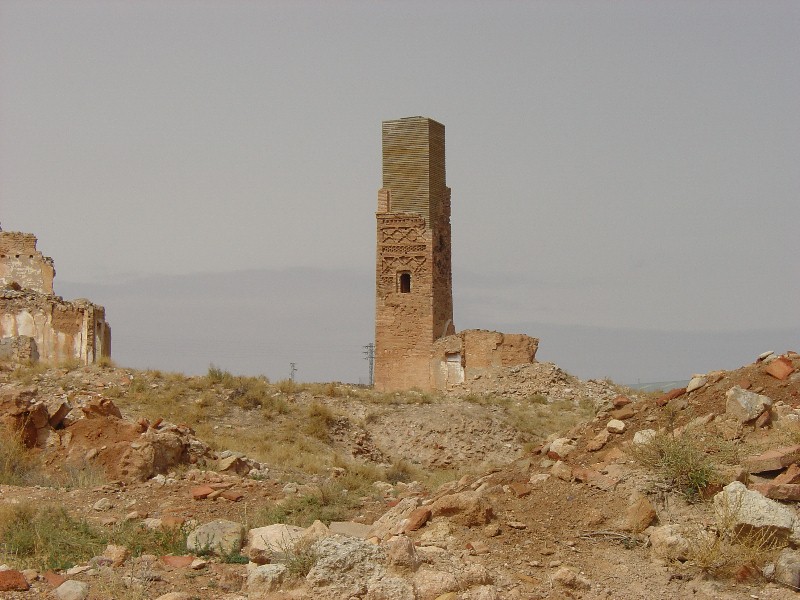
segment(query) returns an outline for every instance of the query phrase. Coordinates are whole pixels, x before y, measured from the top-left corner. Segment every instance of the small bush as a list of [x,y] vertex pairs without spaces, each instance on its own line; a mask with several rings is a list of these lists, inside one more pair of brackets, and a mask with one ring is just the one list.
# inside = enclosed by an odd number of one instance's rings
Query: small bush
[[133,556],[139,556],[146,553],[161,555],[183,555],[187,553],[186,541],[188,533],[184,527],[171,527],[155,529],[149,529],[136,522],[123,522],[115,527],[108,536],[108,542],[124,546],[129,549]]
[[314,401],[307,409],[305,423],[303,429],[304,433],[321,441],[328,442],[330,438],[330,429],[335,421],[335,417],[332,411],[325,405]]
[[731,506],[725,501],[715,506],[715,516],[716,526],[711,532],[698,525],[687,537],[689,544],[688,558],[699,569],[715,577],[733,577],[747,579],[752,575],[761,573],[764,565],[774,560],[779,550],[787,545],[787,540],[773,528],[765,527],[758,529],[736,527],[737,517],[741,507],[741,495],[736,503]]
[[69,568],[100,553],[107,543],[104,536],[85,521],[72,518],[63,508],[46,505],[37,509],[15,505],[0,505],[0,556],[40,570]]
[[328,525],[333,521],[347,520],[353,505],[351,498],[340,493],[338,494],[331,494],[324,498],[317,495],[306,495],[291,497],[280,503],[270,503],[258,510],[253,518],[253,528],[277,523],[283,523],[303,527],[309,527],[315,520],[319,520]]
[[0,484],[15,485],[24,485],[30,482],[31,477],[37,475],[40,465],[37,455],[24,447],[18,435],[8,433],[4,428],[0,427]]
[[692,502],[700,498],[703,492],[709,485],[719,482],[719,476],[709,456],[701,449],[690,435],[686,434],[677,436],[665,433],[657,433],[649,442],[634,446],[631,451],[633,458],[646,467],[652,470],[667,483],[675,487]]
[[301,540],[294,544],[292,548],[284,552],[286,558],[284,562],[290,578],[297,580],[304,578],[314,566],[319,558],[319,554],[313,549],[314,541],[310,540]]

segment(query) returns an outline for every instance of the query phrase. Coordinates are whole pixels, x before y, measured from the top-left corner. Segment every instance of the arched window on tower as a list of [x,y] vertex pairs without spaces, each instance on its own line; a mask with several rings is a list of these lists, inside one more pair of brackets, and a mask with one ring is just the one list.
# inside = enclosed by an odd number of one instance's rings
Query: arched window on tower
[[400,293],[411,293],[411,276],[410,272],[401,272],[399,275],[398,285]]

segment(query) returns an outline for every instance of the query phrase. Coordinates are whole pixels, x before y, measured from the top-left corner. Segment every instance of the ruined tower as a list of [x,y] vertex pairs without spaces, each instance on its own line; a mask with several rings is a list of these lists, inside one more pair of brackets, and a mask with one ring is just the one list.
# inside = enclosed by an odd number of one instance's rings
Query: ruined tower
[[451,264],[450,192],[445,181],[445,129],[442,124],[424,117],[410,117],[382,123],[382,170],[383,184],[378,194],[377,227],[375,368],[374,373],[375,389],[394,390],[413,388],[431,389],[431,354],[433,342],[442,337],[454,333]]

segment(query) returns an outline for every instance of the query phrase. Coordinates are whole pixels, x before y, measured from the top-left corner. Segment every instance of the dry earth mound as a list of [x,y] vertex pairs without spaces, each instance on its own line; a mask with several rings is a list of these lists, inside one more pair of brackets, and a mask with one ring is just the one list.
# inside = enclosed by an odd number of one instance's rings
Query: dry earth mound
[[[409,445],[435,456],[429,440],[413,437],[413,430],[437,413],[480,443],[507,435],[510,414],[530,414],[539,407],[575,406],[564,388],[578,386],[572,381],[536,392],[509,393],[510,387],[463,397],[463,420],[456,419],[454,400],[412,395],[356,399],[342,386],[281,392],[269,387],[260,411],[326,425],[323,430],[295,425],[295,435],[321,442],[340,462],[307,472],[298,464],[259,463],[255,478],[245,456],[208,447],[202,467],[174,468],[140,483],[136,478],[86,487],[0,486],[0,528],[5,524],[3,558],[13,568],[1,573],[0,584],[11,599],[71,593],[77,598],[225,598],[232,600],[293,598],[447,600],[599,598],[793,598],[800,583],[800,516],[795,502],[800,498],[800,356],[765,356],[740,370],[695,376],[688,389],[645,398],[621,395],[610,387],[598,394],[601,409],[582,423],[572,421],[537,444],[529,443],[514,460],[441,485],[364,477],[369,461],[342,462],[360,445],[352,441],[368,432],[360,447],[373,449],[381,462],[402,445],[387,443],[391,412],[396,414]],[[61,520],[82,519],[98,536],[73,558],[74,567],[8,553],[8,523],[39,522],[40,512],[17,513],[56,502],[67,509]],[[104,396],[114,396],[122,412],[143,411],[146,390],[177,393],[162,377],[131,372],[125,394],[102,382]],[[237,391],[193,382],[205,410],[215,410],[217,397],[249,406],[247,385]],[[107,399],[93,403],[108,414],[83,418],[55,431],[60,439],[80,422],[101,419],[116,424],[123,439],[142,417],[119,420]],[[245,417],[255,420],[254,408],[225,413],[206,431],[225,436],[229,425],[246,439]],[[15,407],[35,399],[49,384],[39,381],[39,391],[7,381]],[[118,369],[74,376],[71,400],[85,393],[83,381],[119,378]],[[147,432],[163,427],[148,416]],[[261,429],[260,436],[287,433]],[[483,463],[486,454],[474,453],[475,461]],[[466,445],[457,454],[468,462]],[[395,474],[409,475],[394,462]],[[530,400],[527,394],[541,394],[545,399]]]

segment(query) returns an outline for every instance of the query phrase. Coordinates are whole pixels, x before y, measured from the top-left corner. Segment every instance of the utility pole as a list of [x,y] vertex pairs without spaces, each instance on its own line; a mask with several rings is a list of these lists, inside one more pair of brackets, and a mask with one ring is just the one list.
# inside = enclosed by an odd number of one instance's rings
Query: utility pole
[[290,379],[293,383],[295,380],[295,373],[297,372],[296,363],[292,362],[290,364],[290,370],[291,368],[290,375]]
[[375,356],[374,349],[374,343],[370,343],[363,347],[364,349],[365,360],[368,360],[369,368],[369,382],[370,386],[374,386],[374,360]]

